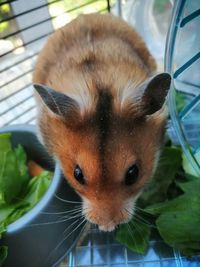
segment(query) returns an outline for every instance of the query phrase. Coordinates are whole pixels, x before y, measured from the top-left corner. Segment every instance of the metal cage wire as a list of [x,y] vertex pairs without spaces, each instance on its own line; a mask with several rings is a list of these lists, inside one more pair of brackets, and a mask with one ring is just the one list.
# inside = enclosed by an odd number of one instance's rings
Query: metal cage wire
[[[36,111],[35,103],[33,98],[32,77],[32,73],[37,56],[50,34],[81,13],[98,12],[102,13],[110,11],[110,0],[85,0],[79,1],[49,0],[40,0],[30,1],[22,0],[18,1],[14,0],[9,1],[1,1],[0,6],[1,13],[0,20],[0,127],[17,123],[35,123]],[[59,8],[59,12],[52,12],[53,8]],[[62,20],[60,24],[54,22]],[[71,2],[70,7],[66,2]],[[9,11],[3,13],[5,10]]]

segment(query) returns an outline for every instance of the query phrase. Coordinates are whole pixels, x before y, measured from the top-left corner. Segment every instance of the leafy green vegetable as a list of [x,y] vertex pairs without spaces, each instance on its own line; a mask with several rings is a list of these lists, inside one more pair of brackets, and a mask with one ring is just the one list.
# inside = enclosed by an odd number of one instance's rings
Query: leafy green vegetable
[[19,218],[24,214],[35,206],[43,196],[47,190],[50,185],[52,176],[52,173],[46,171],[35,177],[30,180],[27,186],[27,190],[24,196],[22,201],[20,201],[18,206],[10,215],[7,219],[7,221],[9,224]]
[[[191,256],[200,253],[200,178],[194,176],[194,172],[184,156],[182,158],[182,152],[180,148],[171,146],[173,147],[165,147],[161,156],[161,159],[155,174],[147,188],[141,196],[138,202],[138,206],[143,208],[144,211],[154,216],[157,230],[164,241],[169,245],[180,250],[184,255]],[[130,230],[125,224],[119,228],[117,235],[117,240],[136,252],[145,252],[144,245],[144,241],[148,242],[149,235],[144,232],[144,239],[138,238],[133,240],[130,235]],[[132,227],[132,232],[137,232],[136,228]],[[148,225],[144,226],[148,229]]]
[[0,205],[0,223],[3,222],[7,225],[15,221],[35,206],[42,197],[48,188],[51,182],[52,174],[52,173],[46,171],[35,177],[30,180],[27,186],[25,194],[19,198],[19,199],[16,203],[9,205],[8,204]]
[[[147,208],[147,211],[153,214],[161,214],[156,221],[156,223],[158,230],[165,242],[172,246],[179,248],[181,250],[183,247],[183,252],[189,251],[194,254],[196,250],[200,251],[200,227],[199,229],[200,221],[200,178],[194,178],[189,180],[186,182],[178,182],[179,187],[184,191],[184,194],[170,201],[167,201],[163,203],[156,204]],[[193,244],[195,244],[195,249],[192,249]]]
[[0,223],[0,239],[1,239],[3,234],[6,232],[6,228],[4,223]]
[[176,184],[186,193],[170,201],[167,201],[150,206],[149,206],[145,209],[148,213],[155,214],[160,214],[164,212],[170,212],[183,211],[191,209],[195,210],[200,212],[200,180],[199,178],[195,178],[193,177],[186,181],[178,182],[176,180]]
[[[183,152],[182,156],[183,162],[183,168],[186,173],[189,174],[196,176],[197,174],[196,172],[189,161],[188,160],[185,154]],[[196,153],[194,157],[195,157],[196,161],[200,163],[200,151],[197,153]]]
[[[11,138],[11,134],[0,134],[0,240],[2,236],[6,231],[6,227],[18,219],[35,206],[43,196],[47,190],[51,182],[52,174],[51,172],[45,171],[36,177],[30,178],[28,173],[26,153],[21,145],[19,145],[14,149],[12,150],[10,138]],[[3,246],[0,246],[0,267],[7,256],[7,247]]]
[[25,197],[24,195],[23,201],[30,204],[31,205],[35,205],[42,197],[48,188],[52,180],[52,173],[47,171],[45,171],[40,174],[40,175],[35,177],[31,179],[27,187],[27,191]]
[[[0,198],[1,202],[10,203],[13,201],[20,192],[22,188],[23,181],[27,175],[27,169],[25,170],[23,166],[25,161],[21,162],[20,163],[21,157],[21,156],[24,152],[22,147],[18,147],[15,151],[12,150],[10,140],[11,135],[9,134],[1,134],[0,137]],[[21,174],[22,172],[23,176]]]
[[13,205],[9,204],[4,204],[6,203],[0,205],[0,223],[4,222],[9,215],[15,208],[15,205],[17,204],[11,204]]
[[5,152],[0,152],[0,158],[2,162],[2,167],[0,175],[0,184],[1,196],[3,200],[7,203],[9,203],[20,193],[21,187],[20,179],[20,175],[19,171],[17,167],[17,160],[15,155],[12,151],[9,151]]
[[11,150],[11,144],[10,140],[11,134],[9,133],[3,133],[5,134],[1,134],[0,137],[0,151],[2,151],[6,152]]
[[126,246],[130,249],[138,253],[145,253],[147,249],[150,235],[150,227],[146,224],[135,219],[134,219],[128,224],[124,224],[120,226],[118,232],[117,230],[116,238],[119,242]]
[[24,186],[28,183],[29,179],[27,163],[27,157],[25,152],[22,146],[19,144],[17,148],[15,150],[15,154],[17,159],[18,165],[18,167],[20,174],[22,182],[22,186]]
[[[183,211],[179,212],[180,211],[172,212],[166,212],[160,215],[157,220],[156,223],[157,226],[160,234],[164,241],[168,244],[179,249],[179,250],[184,249],[183,254],[185,250],[186,249],[190,249],[190,251],[191,255],[196,253],[196,251],[200,252],[200,233],[199,229],[200,217],[198,213],[198,215],[194,212],[192,211],[188,212],[188,209],[187,211]],[[191,248],[195,243],[195,249]]]
[[170,184],[172,183],[175,178],[177,172],[181,165],[182,161],[182,152],[180,148],[178,147],[165,147],[160,157],[160,160],[156,171],[151,181],[140,198],[138,202],[139,206],[145,207],[149,205],[163,201],[167,198],[168,189]]
[[[182,159],[181,157],[182,153],[180,148],[176,147],[165,147],[161,155],[158,167],[151,181],[138,201],[138,205],[143,208],[150,204],[157,203],[166,199],[167,195],[168,188],[169,186],[175,178],[177,170],[180,168]],[[136,252],[144,253],[147,247],[149,239],[150,233],[150,227],[146,224],[141,221],[140,222],[134,218],[131,223],[131,227],[127,225],[121,225],[117,232],[116,239],[120,242],[125,245],[129,248]],[[131,232],[134,238],[130,236]],[[174,159],[172,162],[172,157]]]

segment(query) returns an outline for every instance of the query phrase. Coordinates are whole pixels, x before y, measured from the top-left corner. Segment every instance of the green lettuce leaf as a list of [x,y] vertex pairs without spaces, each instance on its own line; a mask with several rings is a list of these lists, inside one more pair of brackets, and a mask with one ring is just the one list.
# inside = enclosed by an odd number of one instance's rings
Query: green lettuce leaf
[[[183,153],[182,152],[183,168],[186,174],[191,174],[189,175],[197,176],[197,174],[195,170],[188,159],[187,158],[185,154]],[[194,155],[195,158],[198,163],[200,163],[200,151]]]
[[0,151],[0,158],[2,169],[1,167],[0,174],[0,191],[1,197],[6,203],[10,203],[20,192],[21,188],[20,177],[20,173],[18,169],[17,160],[15,154],[13,151],[9,151],[5,152]]
[[20,173],[22,186],[25,187],[28,182],[30,178],[28,172],[27,161],[27,157],[23,147],[19,144],[15,150],[15,154],[17,159],[18,168]]
[[[182,160],[182,150],[178,147],[164,147],[164,148],[160,157],[160,160],[156,171],[150,182],[139,199],[137,205],[143,208],[148,206],[152,204],[159,203],[167,199],[168,188],[175,178],[178,170],[181,166]],[[139,222],[134,218],[132,219],[131,228],[127,225],[120,226],[118,232],[117,230],[116,238],[119,242],[125,245],[130,249],[136,252],[143,253],[146,251],[148,244],[150,233],[150,227],[146,224]],[[130,236],[130,231],[131,231],[134,238]],[[136,227],[132,226],[135,225]]]
[[12,151],[11,144],[11,140],[10,142],[11,134],[0,134],[0,149],[1,147],[0,154],[0,204],[6,203],[10,203],[17,198],[20,193],[25,190],[27,184],[30,179],[28,172],[27,161],[26,153],[21,145],[19,145]]
[[148,247],[149,239],[151,230],[149,225],[146,224],[135,219],[131,219],[133,220],[131,221],[127,224],[120,225],[120,226],[116,234],[116,240],[127,247],[135,252],[143,254],[145,253]]
[[156,224],[159,232],[164,241],[168,244],[179,249],[183,253],[190,255],[195,254],[200,251],[200,192],[200,178],[191,178],[187,181],[177,182],[177,185],[183,190],[184,194],[172,200],[150,206],[145,210],[152,214],[159,214],[157,221],[156,219]]
[[[2,133],[4,134],[0,134],[0,151],[7,152],[11,150],[12,149],[11,146],[10,137],[11,139],[11,134],[9,133]],[[1,170],[1,166],[0,164],[0,168]]]
[[[138,206],[142,207],[144,211],[154,216],[157,229],[162,239],[169,245],[178,249],[185,255],[190,256],[200,253],[200,179],[194,176],[195,173],[189,168],[191,168],[186,159],[182,154],[182,150],[178,147],[172,147],[165,147],[163,151],[156,171],[150,183],[149,183],[138,201]],[[117,239],[131,249],[137,252],[136,244],[140,248],[140,252],[144,252],[143,241],[138,238],[136,239],[132,239],[129,234],[130,230],[127,226],[123,226],[122,231],[119,227],[119,235],[117,231]],[[181,170],[183,166],[185,173]]]
[[1,222],[2,224],[11,213],[12,213],[16,206],[16,204],[11,204],[3,203],[5,204],[1,204],[0,207],[0,224],[1,226]]
[[45,171],[38,176],[37,176],[31,179],[30,180],[27,186],[26,191],[14,204],[8,204],[0,205],[0,222],[4,222],[5,225],[8,225],[21,217],[35,206],[43,196],[49,187],[52,180],[52,173],[47,171]]
[[148,206],[144,210],[149,213],[154,215],[163,213],[164,212],[183,211],[191,209],[195,209],[196,211],[200,210],[199,206],[197,205],[200,205],[200,179],[196,177],[192,176],[187,176],[189,179],[186,181],[176,181],[176,184],[182,189],[185,194],[179,196],[172,200],[163,202]]
[[156,171],[151,180],[145,189],[143,193],[138,201],[138,205],[142,207],[144,207],[157,203],[164,201],[168,198],[167,195],[169,186],[174,180],[176,176],[177,172],[181,166],[182,162],[182,152],[180,148],[178,147],[164,147],[163,151],[162,151],[158,165]]
[[[10,224],[14,222],[34,207],[40,200],[43,196],[47,190],[51,182],[52,178],[52,172],[45,171],[38,176],[30,178],[28,173],[27,160],[26,154],[22,146],[18,145],[15,149],[12,149],[11,144],[11,134],[0,134],[0,239],[2,239],[2,235],[6,232],[6,227]],[[1,267],[7,256],[7,252],[8,248],[5,246],[0,246],[0,265]]]
[[4,223],[0,223],[0,240],[5,232],[6,232],[6,228]]
[[40,174],[40,175],[35,177],[30,180],[27,186],[27,190],[25,195],[23,199],[24,202],[28,203],[33,206],[34,205],[41,199],[47,190],[52,180],[52,172],[46,171],[45,171]]

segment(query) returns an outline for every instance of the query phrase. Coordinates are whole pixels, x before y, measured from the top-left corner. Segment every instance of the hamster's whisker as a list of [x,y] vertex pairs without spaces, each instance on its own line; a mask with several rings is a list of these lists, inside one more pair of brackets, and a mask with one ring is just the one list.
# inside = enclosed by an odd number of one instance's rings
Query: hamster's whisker
[[64,229],[63,233],[61,234],[64,235],[65,235],[66,232],[72,228],[73,228],[74,225],[78,222],[80,222],[78,221],[82,218],[80,217],[81,218],[77,218],[74,222]]
[[[156,228],[156,226],[152,224],[147,220],[142,217],[137,213],[136,213],[134,214],[133,215],[133,216],[136,220],[145,224],[152,227],[152,228]],[[137,208],[136,209],[137,211]]]
[[[82,221],[74,228],[72,232],[71,232],[61,240],[53,250],[52,250],[50,254],[47,258],[46,262],[47,264],[50,259],[51,261],[51,257],[54,253],[63,243],[70,235],[80,227],[83,222],[84,224],[84,220]],[[73,224],[73,225],[71,223],[70,227],[67,228],[70,228],[76,223],[79,221],[77,219]]]
[[[67,233],[68,230],[71,229],[72,225],[73,226],[78,222],[80,222],[80,220],[86,221],[86,219],[82,216],[79,217],[79,218],[68,227],[64,230],[63,235],[66,233]],[[72,233],[71,231],[70,233]]]
[[66,218],[68,220],[73,219],[79,217],[83,217],[83,214],[82,216],[79,212],[79,214],[71,215],[73,216],[68,215],[60,217],[60,219],[65,219]]
[[[82,210],[79,211],[75,211],[77,212],[73,214],[75,215],[71,214],[67,214],[69,215],[59,217],[56,221],[44,222],[41,223],[28,225],[27,227],[31,227],[38,226],[47,225],[61,223],[65,222],[74,218],[81,217],[81,214],[78,213]],[[73,216],[70,216],[71,215]]]
[[142,240],[144,240],[145,243],[145,240],[143,236],[143,231],[140,225],[137,224],[137,227],[135,224],[135,228],[138,232]]
[[85,222],[86,225],[86,220],[84,217],[79,224],[74,228],[72,232],[71,232],[65,237],[63,241],[65,240],[75,231]]
[[49,222],[40,223],[27,225],[26,227],[33,227],[47,225],[56,224],[65,222],[69,219],[61,219],[63,220],[59,219],[58,220]]
[[135,210],[140,211],[144,213],[152,215],[149,213],[149,212],[139,207],[135,206],[135,208],[134,206]]
[[136,213],[134,214],[129,211],[125,208],[126,212],[130,214],[134,219],[141,223],[141,222],[153,228],[156,228],[156,226],[152,224],[148,221],[146,220],[138,214]]
[[134,234],[128,222],[127,227],[128,225],[128,230],[135,245],[138,251],[138,249],[137,243],[134,237]]
[[[82,225],[86,220],[85,217],[82,221],[81,219],[81,223],[80,221],[77,226],[72,230],[74,231],[72,231],[65,236],[62,240],[55,248],[55,251],[68,237]],[[79,221],[77,219],[71,226],[70,224],[70,228],[76,223]],[[67,231],[66,230],[70,230],[68,229],[69,228],[65,229],[64,233],[63,234]]]
[[140,220],[142,220],[140,221],[147,224],[151,224],[149,222],[142,217],[137,213],[136,212],[133,216],[139,219]]
[[[87,215],[87,219],[91,221],[94,221],[94,216],[92,216],[90,210],[88,209]],[[91,223],[91,225],[96,225],[93,223]]]
[[72,218],[76,216],[82,216],[82,212],[81,214],[82,209],[78,210],[77,210],[70,213],[65,214],[59,218],[67,218],[71,217]]
[[133,217],[134,215],[134,213],[130,212],[128,209],[124,208],[124,209],[127,213]]
[[81,207],[76,209],[70,210],[59,212],[39,212],[42,214],[53,215],[68,214],[69,214],[81,211],[83,209]]
[[90,213],[90,209],[88,208],[86,208],[82,207],[82,212],[81,212],[84,216],[88,215],[86,216],[88,217]]
[[85,208],[82,208],[82,214],[88,214],[90,212],[89,209]]
[[[140,229],[138,224],[136,227],[136,223],[135,225],[133,221],[132,221],[130,222],[138,233],[140,235],[141,239],[145,241],[145,240],[142,234],[141,233],[141,227]],[[138,251],[137,243],[136,241],[135,244]]]
[[141,222],[153,228],[156,228],[156,226],[152,224],[137,214],[135,214],[134,217],[138,222]]
[[133,223],[132,224],[135,228],[136,232],[138,233],[141,238],[142,241],[143,239],[145,243],[145,240],[142,233],[143,233],[143,232],[139,225],[137,223],[137,225]]
[[70,215],[72,213],[74,213],[82,211],[82,207],[78,207],[74,209],[73,208],[70,212],[69,210]]
[[141,229],[138,224],[137,226],[134,221],[130,221],[130,224],[134,225],[133,226],[139,234],[143,240],[143,236],[141,234]]
[[82,204],[82,201],[73,201],[65,199],[64,199],[60,197],[55,194],[53,195],[59,200],[63,202],[69,203],[73,203]]

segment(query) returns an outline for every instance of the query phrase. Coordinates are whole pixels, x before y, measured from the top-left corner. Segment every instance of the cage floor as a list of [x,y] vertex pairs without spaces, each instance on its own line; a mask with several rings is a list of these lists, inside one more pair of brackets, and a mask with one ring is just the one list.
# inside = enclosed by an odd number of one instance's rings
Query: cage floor
[[91,229],[80,246],[75,247],[68,257],[68,263],[64,266],[73,267],[139,267],[200,267],[200,257],[195,257],[188,259],[181,257],[181,255],[170,247],[165,244],[161,241],[150,241],[148,250],[145,255],[138,254],[131,251],[122,245],[117,242],[114,237],[114,234],[101,232],[97,229]]

